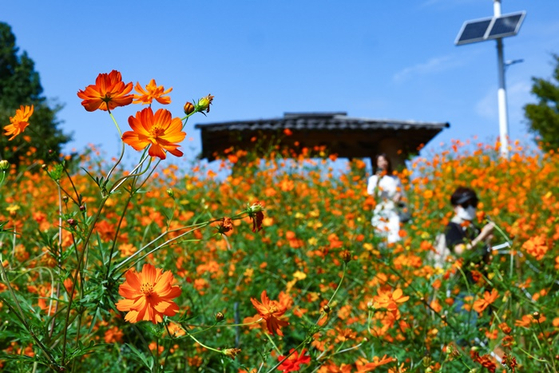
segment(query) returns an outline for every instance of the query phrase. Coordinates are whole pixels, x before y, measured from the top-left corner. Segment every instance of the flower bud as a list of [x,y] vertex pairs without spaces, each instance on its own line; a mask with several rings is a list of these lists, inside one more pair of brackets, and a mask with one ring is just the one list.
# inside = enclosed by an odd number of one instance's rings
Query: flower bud
[[174,193],[173,189],[169,188],[166,191],[167,195],[172,198],[174,199]]
[[343,250],[340,254],[341,257],[344,262],[347,263],[351,260],[352,256],[350,251],[348,250]]
[[532,315],[535,320],[539,320],[540,318],[540,313],[536,311],[536,313],[535,311]]
[[71,226],[73,227],[77,225],[77,221],[75,219],[71,218],[69,219],[67,219],[67,223]]
[[328,314],[331,310],[329,306],[327,305],[326,304],[323,308],[323,311]]
[[215,314],[215,318],[217,322],[221,322],[224,318],[224,314],[222,312],[218,312]]
[[81,212],[82,210],[82,212],[86,210],[86,206],[85,205],[81,205],[79,208]]
[[264,211],[264,207],[262,203],[262,202],[258,201],[253,202],[253,204],[248,207],[249,211],[249,213],[255,213]]
[[184,112],[187,116],[195,111],[195,105],[190,102],[186,102],[184,106]]
[[209,113],[210,109],[210,106],[213,100],[214,96],[213,96],[209,94],[208,96],[201,98],[198,102],[196,106],[196,110],[202,112],[202,111],[206,111],[206,113]]
[[0,171],[7,171],[10,167],[10,165],[8,161],[6,160],[1,160],[0,163]]
[[241,352],[241,349],[233,348],[228,348],[230,349],[226,349],[222,350],[222,353],[226,356],[233,359],[237,356],[237,354]]

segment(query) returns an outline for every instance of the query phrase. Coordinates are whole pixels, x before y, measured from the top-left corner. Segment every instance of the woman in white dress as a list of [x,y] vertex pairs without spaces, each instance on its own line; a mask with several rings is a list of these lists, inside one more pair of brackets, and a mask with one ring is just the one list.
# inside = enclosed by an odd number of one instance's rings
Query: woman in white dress
[[392,169],[390,161],[386,154],[381,154],[376,156],[373,166],[373,176],[369,177],[367,189],[368,194],[375,196],[377,204],[374,210],[371,222],[376,231],[386,238],[388,243],[398,242],[401,238],[399,234],[400,228],[400,221],[398,213],[398,203],[402,200],[403,192],[403,188],[400,179],[392,173]]

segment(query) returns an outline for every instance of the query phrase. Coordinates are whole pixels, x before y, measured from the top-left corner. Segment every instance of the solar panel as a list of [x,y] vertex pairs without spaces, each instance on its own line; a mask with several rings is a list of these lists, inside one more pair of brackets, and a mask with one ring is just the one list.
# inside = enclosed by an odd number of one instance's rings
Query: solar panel
[[520,12],[522,13],[511,14],[497,18],[494,22],[488,34],[487,39],[493,39],[516,35],[517,34],[525,15],[525,12]]
[[457,45],[476,42],[484,40],[484,37],[490,24],[491,24],[492,18],[485,19],[476,21],[469,21],[465,22],[463,27],[456,42]]
[[455,42],[456,45],[466,44],[516,35],[518,32],[526,13],[524,12],[519,12],[498,17],[488,18],[469,21],[465,22],[462,27]]

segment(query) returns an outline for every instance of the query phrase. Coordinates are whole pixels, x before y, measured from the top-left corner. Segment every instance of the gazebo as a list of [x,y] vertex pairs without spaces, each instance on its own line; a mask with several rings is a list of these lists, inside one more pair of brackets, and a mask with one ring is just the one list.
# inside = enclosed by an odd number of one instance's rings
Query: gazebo
[[[300,147],[313,148],[317,146],[325,146],[331,152],[342,158],[373,158],[376,154],[385,153],[390,157],[395,167],[403,166],[410,155],[417,154],[419,148],[427,143],[445,128],[450,127],[449,123],[422,122],[348,117],[346,112],[311,112],[309,113],[286,113],[280,118],[235,121],[201,124],[196,124],[195,128],[201,130],[202,144],[202,152],[201,157],[211,161],[215,159],[216,155],[233,146],[246,150],[254,149],[255,142],[251,140],[255,137],[261,140],[273,140],[281,146],[294,147],[297,142]],[[290,136],[283,134],[286,129],[290,130]]]

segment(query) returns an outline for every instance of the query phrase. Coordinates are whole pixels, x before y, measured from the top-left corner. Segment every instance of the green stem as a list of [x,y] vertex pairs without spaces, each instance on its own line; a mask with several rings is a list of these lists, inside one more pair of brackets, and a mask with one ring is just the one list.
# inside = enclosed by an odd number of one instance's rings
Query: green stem
[[[109,196],[103,198],[95,215],[91,222],[90,228],[86,238],[84,241],[81,256],[78,253],[78,262],[73,281],[72,288],[69,298],[68,307],[65,320],[63,338],[62,365],[64,365],[67,344],[66,341],[67,339],[68,323],[70,315],[77,279],[81,269],[81,264],[83,260],[85,254],[88,248],[88,244],[93,232],[95,225],[99,219],[104,206]],[[75,250],[77,250],[77,246],[75,246]]]
[[110,251],[108,260],[106,273],[105,280],[108,280],[113,256],[114,248],[115,250],[118,235],[126,213],[128,208],[128,206],[132,198],[133,194],[129,194],[129,196],[125,203],[123,212],[122,213],[116,229],[115,232],[114,237],[112,241],[112,245]]
[[125,144],[126,143],[122,142],[122,148],[121,153],[119,159],[115,163],[111,169],[108,173],[105,179],[106,180],[108,181],[111,175],[122,160],[125,152]]
[[3,261],[1,253],[0,254],[0,269],[2,273],[5,282],[9,290],[11,296],[16,306],[18,312],[16,312],[11,305],[7,302],[4,303],[14,312],[14,314],[20,321],[39,347],[45,354],[52,365],[57,365],[54,359],[47,348],[36,336],[27,323],[25,316],[18,301],[14,291],[10,283],[9,279],[2,263]]
[[197,343],[204,348],[205,348],[212,351],[217,352],[221,354],[222,352],[222,351],[208,346],[203,344],[203,343],[198,340],[192,335],[186,331],[187,335]]
[[[549,356],[554,372],[558,372],[557,371],[555,364],[555,358],[553,355],[553,348],[550,344],[548,340],[545,335],[544,331],[540,322],[538,321],[540,320],[536,320],[537,323],[541,333],[542,337],[545,341],[548,346]],[[536,340],[538,340],[537,336],[536,335]]]
[[279,354],[281,354],[281,350],[279,350],[279,349],[267,331],[264,331],[264,333],[275,349],[278,353]]
[[115,118],[110,110],[109,109],[109,114],[113,121],[116,127],[120,137],[122,138],[122,133],[120,128]]

